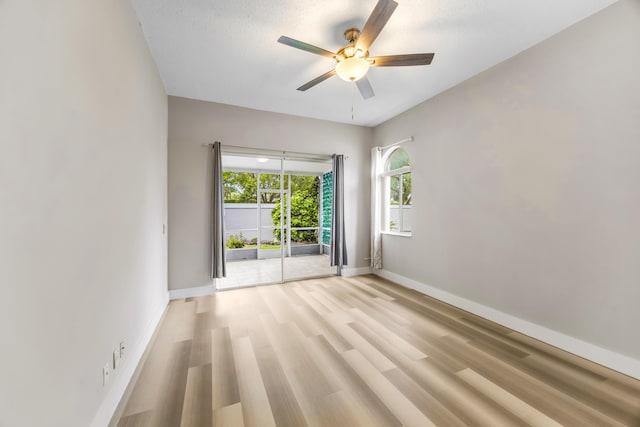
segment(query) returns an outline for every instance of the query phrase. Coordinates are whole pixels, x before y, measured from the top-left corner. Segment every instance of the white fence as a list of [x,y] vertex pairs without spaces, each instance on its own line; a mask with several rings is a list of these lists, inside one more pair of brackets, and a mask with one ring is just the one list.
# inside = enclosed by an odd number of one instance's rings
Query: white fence
[[[392,231],[410,231],[412,228],[412,212],[411,205],[403,205],[401,210],[398,205],[393,205],[389,207],[389,218],[390,222],[394,225],[395,229],[391,227]],[[403,230],[399,230],[400,224],[402,224]],[[402,223],[400,220],[400,216],[402,213]]]
[[[241,232],[245,239],[250,241],[252,239],[257,238],[258,220],[258,204],[239,203],[233,204],[224,204],[225,228],[225,242],[230,235],[236,235]],[[278,206],[277,204],[261,204],[260,221],[262,227],[273,227],[272,214],[272,210]],[[263,228],[261,232],[261,237],[262,241],[274,241],[273,229]]]

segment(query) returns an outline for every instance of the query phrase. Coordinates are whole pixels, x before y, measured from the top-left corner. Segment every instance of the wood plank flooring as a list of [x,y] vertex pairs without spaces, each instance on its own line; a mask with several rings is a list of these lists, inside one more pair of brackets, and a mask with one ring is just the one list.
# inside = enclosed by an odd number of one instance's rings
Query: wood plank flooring
[[220,292],[210,296],[171,301],[151,347],[119,420],[111,422],[119,427],[151,427],[384,426],[640,426],[640,382],[423,295],[372,275],[349,278],[336,277]]

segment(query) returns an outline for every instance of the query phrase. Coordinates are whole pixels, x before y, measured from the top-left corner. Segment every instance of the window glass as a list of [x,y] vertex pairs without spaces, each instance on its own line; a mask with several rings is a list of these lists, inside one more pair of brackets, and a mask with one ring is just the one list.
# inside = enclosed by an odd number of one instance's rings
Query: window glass
[[410,162],[410,157],[407,151],[403,148],[394,148],[392,152],[388,154],[385,164],[385,170],[382,172],[381,181],[383,185],[384,194],[382,206],[383,210],[382,215],[383,220],[382,227],[384,231],[406,233],[410,233],[412,222],[411,214],[412,202],[412,188]]
[[234,203],[256,203],[256,186],[257,182],[255,173],[243,172],[223,171],[223,182],[224,202],[225,204]]
[[280,190],[280,174],[270,173],[260,173],[260,189],[275,189]]
[[406,166],[410,166],[410,158],[408,152],[403,148],[396,148],[389,157],[387,161],[386,170],[393,170],[401,168]]
[[412,196],[411,191],[411,172],[402,174],[402,194],[401,198],[402,202],[402,222],[401,220],[402,227],[400,231],[405,232],[411,232],[411,204],[412,204],[411,200]]

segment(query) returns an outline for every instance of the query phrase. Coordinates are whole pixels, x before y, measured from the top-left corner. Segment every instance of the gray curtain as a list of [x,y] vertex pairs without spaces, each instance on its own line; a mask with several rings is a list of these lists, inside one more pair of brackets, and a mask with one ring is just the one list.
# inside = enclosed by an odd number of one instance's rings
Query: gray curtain
[[372,154],[371,195],[371,267],[374,269],[382,269],[382,248],[381,227],[382,215],[381,174],[383,168],[382,155],[382,151],[380,147],[373,147]]
[[221,143],[216,141],[212,146],[212,170],[211,193],[211,234],[210,238],[211,250],[211,278],[219,278],[226,277],[224,234],[224,199],[221,154]]
[[341,275],[341,271],[343,266],[348,264],[347,259],[347,255],[345,235],[344,212],[344,155],[333,154],[333,187],[331,242],[331,251],[330,256],[331,266],[338,266],[338,275]]

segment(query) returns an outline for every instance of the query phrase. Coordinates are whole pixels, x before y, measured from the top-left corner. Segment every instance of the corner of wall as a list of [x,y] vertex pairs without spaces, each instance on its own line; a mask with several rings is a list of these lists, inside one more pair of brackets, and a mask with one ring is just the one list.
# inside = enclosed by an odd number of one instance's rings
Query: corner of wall
[[169,290],[168,296],[169,300],[174,300],[179,299],[196,297],[200,296],[209,295],[214,293],[216,289],[214,283],[206,285],[197,287]]

